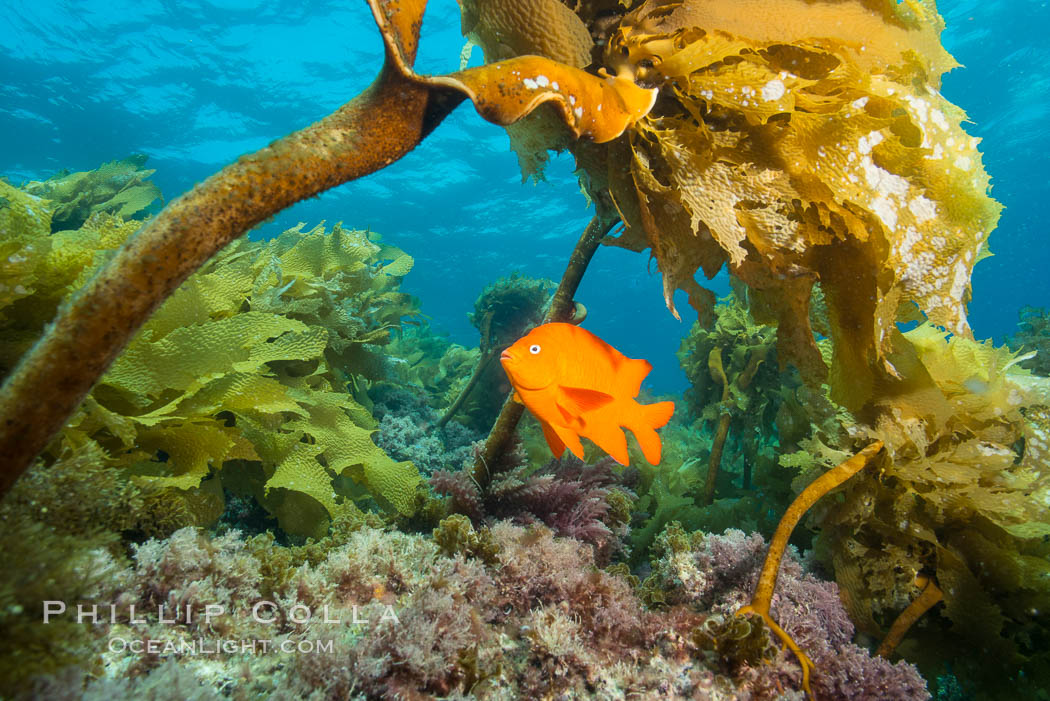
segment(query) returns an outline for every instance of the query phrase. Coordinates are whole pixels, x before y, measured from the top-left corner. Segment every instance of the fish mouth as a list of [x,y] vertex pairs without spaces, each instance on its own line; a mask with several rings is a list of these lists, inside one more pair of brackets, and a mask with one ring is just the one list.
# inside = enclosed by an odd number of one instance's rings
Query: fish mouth
[[503,350],[500,356],[500,363],[514,359],[509,350]]

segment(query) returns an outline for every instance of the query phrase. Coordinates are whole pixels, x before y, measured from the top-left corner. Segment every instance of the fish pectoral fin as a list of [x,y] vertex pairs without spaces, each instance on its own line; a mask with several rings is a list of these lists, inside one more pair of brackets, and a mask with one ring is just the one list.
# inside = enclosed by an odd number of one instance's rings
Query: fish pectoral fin
[[562,385],[560,389],[558,404],[576,416],[603,407],[614,401],[614,397],[607,393],[596,390]]
[[516,390],[512,395],[512,400],[517,403],[520,404],[524,405],[524,402],[520,395]]
[[577,414],[565,406],[559,401],[555,401],[555,405],[564,424],[568,426],[579,426],[581,422]]
[[[551,424],[546,424],[555,435],[557,439],[575,455],[580,460],[584,460],[584,454],[579,435],[569,428],[561,427]],[[549,438],[547,444],[551,445]],[[546,428],[544,431],[546,436]]]

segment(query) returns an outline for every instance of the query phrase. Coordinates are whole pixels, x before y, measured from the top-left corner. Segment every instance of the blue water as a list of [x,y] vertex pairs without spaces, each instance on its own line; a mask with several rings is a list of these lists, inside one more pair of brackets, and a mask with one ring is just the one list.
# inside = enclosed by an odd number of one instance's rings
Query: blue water
[[[253,2],[246,0],[207,2],[70,0],[63,2],[7,2],[0,28],[0,173],[15,181],[46,178],[59,169],[84,170],[137,151],[147,154],[161,190],[171,199],[232,160],[328,114],[369,84],[382,62],[382,49],[365,2]],[[481,288],[497,277],[515,271],[559,279],[568,254],[591,215],[573,177],[571,158],[555,159],[545,184],[521,184],[518,166],[502,130],[481,120],[468,104],[457,109],[420,147],[392,167],[287,210],[259,230],[264,237],[300,222],[337,221],[378,232],[413,255],[418,263],[406,280],[407,291],[422,297],[424,312],[458,342],[476,346],[478,336],[466,316]],[[949,24],[942,41],[965,67],[946,77],[943,93],[970,113],[994,185],[993,194],[1007,206],[990,246],[996,256],[976,266],[970,319],[978,337],[1000,339],[1014,330],[1021,305],[1050,306],[1050,280],[1041,207],[1049,200],[1046,148],[1050,118],[1050,10],[1047,3],[1033,0],[944,0],[938,8]],[[673,355],[689,326],[686,301],[678,301],[685,323],[678,322],[664,309],[659,275],[647,273],[647,256],[605,247],[599,251],[577,296],[591,309],[587,326],[631,356],[648,358],[655,366],[648,385],[656,391],[679,391],[687,384]],[[423,72],[455,71],[463,42],[455,0],[430,0],[417,69]],[[722,275],[712,285],[721,294],[728,290]]]

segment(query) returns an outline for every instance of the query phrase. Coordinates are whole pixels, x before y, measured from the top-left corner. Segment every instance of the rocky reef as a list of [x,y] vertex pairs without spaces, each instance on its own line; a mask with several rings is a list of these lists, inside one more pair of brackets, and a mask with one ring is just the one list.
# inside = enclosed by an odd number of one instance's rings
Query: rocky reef
[[[442,554],[433,539],[363,526],[343,533],[346,539],[306,553],[278,545],[264,535],[247,540],[235,531],[213,538],[189,528],[135,546],[126,564],[96,550],[93,588],[63,610],[53,601],[47,610],[48,621],[82,633],[75,663],[30,682],[25,698],[221,698],[227,695],[322,699],[369,698],[478,698],[627,697],[640,694],[655,698],[782,698],[783,687],[798,684],[798,664],[770,644],[764,630],[733,616],[732,609],[749,598],[765,548],[762,538],[733,530],[719,536],[670,529],[663,535],[646,592],[663,603],[647,608],[622,571],[597,569],[590,546],[573,539],[556,537],[542,525],[528,528],[497,521],[484,534],[492,547],[489,561],[464,553]],[[782,594],[774,610],[787,628],[810,648],[820,673],[815,687],[821,698],[930,698],[915,668],[902,662],[893,665],[848,642],[853,629],[832,585],[807,573],[791,559],[782,572]]]

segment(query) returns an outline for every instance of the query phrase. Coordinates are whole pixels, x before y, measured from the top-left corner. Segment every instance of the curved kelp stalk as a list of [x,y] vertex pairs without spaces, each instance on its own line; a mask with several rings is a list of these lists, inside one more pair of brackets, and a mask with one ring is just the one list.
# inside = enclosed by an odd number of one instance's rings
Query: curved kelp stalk
[[916,579],[915,585],[921,588],[920,595],[908,605],[894,621],[884,639],[877,649],[875,654],[887,658],[893,653],[913,624],[935,605],[943,600],[943,592],[932,578],[920,574]]
[[375,83],[330,116],[228,166],[170,204],[131,239],[61,310],[42,338],[12,372],[0,392],[0,493],[1,497],[68,420],[89,391],[152,313],[183,281],[222,248],[254,226],[296,202],[386,167],[409,152],[467,96],[483,117],[502,125],[513,123],[543,102],[551,102],[576,136],[602,141],[613,139],[650,110],[657,92],[640,88],[626,78],[599,77],[540,57],[522,57],[445,76],[421,77],[412,72],[426,0],[368,0],[385,43],[385,63]]
[[735,615],[758,615],[766,624],[796,656],[800,663],[803,676],[802,685],[809,698],[815,699],[809,681],[814,664],[789,635],[774,621],[770,613],[771,605],[781,562],[792,532],[802,517],[814,503],[829,492],[845,482],[871,462],[885,446],[876,440],[845,461],[824,473],[805,488],[786,510],[770,542],[766,557],[751,602],[737,611]]
[[709,458],[709,467],[704,489],[703,504],[708,506],[713,503],[717,476],[719,470],[725,442],[729,431],[731,420],[731,413],[726,405],[731,399],[730,384],[724,370],[721,346],[715,346],[710,352],[708,360],[709,371],[713,380],[722,384],[722,393],[721,402],[724,408],[718,423]]
[[[406,78],[391,57],[395,50],[402,61],[415,59],[419,23],[388,22],[385,35],[387,59],[376,81],[361,94],[324,119],[231,164],[173,202],[129,240],[83,289],[61,308],[55,321],[13,372],[0,395],[0,494],[4,493],[69,418],[91,388],[157,307],[190,275],[226,245],[272,215],[301,200],[380,169],[403,156],[456,104],[450,100],[434,105],[429,89]],[[426,2],[417,2],[420,14]]]

